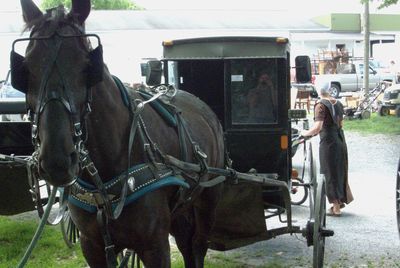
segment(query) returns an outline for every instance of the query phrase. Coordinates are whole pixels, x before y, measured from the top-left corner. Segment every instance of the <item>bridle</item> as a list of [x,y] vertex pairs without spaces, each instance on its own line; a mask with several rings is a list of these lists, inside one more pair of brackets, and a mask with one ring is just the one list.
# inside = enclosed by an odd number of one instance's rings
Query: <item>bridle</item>
[[[50,36],[42,37],[33,37],[17,39],[13,43],[13,51],[15,51],[15,43],[24,41],[49,40],[50,60],[47,62],[44,73],[41,80],[39,90],[35,111],[28,109],[29,114],[32,118],[32,140],[35,147],[40,145],[38,134],[38,129],[40,116],[44,110],[45,106],[52,101],[58,101],[64,106],[70,116],[74,131],[74,140],[76,145],[81,140],[85,140],[86,138],[82,139],[82,121],[84,122],[87,116],[91,111],[91,104],[92,100],[91,87],[88,86],[85,103],[85,110],[82,116],[80,116],[71,96],[71,87],[68,81],[65,77],[64,71],[61,67],[57,59],[58,53],[64,39],[69,38],[73,38],[96,37],[100,48],[101,45],[100,38],[95,34],[63,35],[57,32],[56,32]],[[51,89],[47,86],[51,72],[54,68],[58,71],[61,81],[62,88]]]

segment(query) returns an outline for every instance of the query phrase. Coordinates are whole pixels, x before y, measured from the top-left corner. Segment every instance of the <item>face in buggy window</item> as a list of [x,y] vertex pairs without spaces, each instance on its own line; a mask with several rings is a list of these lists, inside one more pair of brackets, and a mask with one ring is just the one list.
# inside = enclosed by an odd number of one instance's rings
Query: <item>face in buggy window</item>
[[231,104],[232,124],[268,124],[277,122],[277,81],[276,76],[277,64],[276,59],[259,59],[255,60],[232,60],[231,65]]

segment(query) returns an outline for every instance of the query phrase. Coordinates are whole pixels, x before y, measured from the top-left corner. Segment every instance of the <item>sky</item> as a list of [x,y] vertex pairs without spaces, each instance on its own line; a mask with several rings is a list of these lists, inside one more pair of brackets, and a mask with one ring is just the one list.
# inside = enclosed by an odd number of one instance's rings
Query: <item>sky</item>
[[[363,7],[360,3],[360,0],[278,0],[244,0],[240,1],[226,0],[145,0],[134,0],[134,2],[149,10],[154,9],[194,9],[198,10],[217,9],[244,10],[260,10],[264,9],[269,10],[283,10],[305,12],[315,14],[323,14],[339,12],[363,13]],[[377,11],[378,1],[374,0],[370,5],[370,13],[400,13],[400,4]],[[1,2],[0,11],[20,10],[20,0],[7,0]],[[41,0],[34,0],[35,3],[40,4]]]

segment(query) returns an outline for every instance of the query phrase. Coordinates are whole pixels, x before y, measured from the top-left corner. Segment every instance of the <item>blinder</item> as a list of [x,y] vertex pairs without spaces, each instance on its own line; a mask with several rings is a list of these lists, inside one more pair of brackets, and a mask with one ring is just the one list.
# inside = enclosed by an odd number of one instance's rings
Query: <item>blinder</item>
[[88,88],[92,87],[103,80],[103,70],[104,66],[103,57],[103,51],[102,46],[100,43],[95,49],[89,52],[89,54],[90,66],[88,66],[87,75],[87,86]]
[[29,72],[25,64],[24,63],[25,58],[19,54],[12,50],[10,55],[11,81],[12,86],[16,89],[24,93],[27,93],[28,85],[28,78]]
[[12,46],[12,50],[10,54],[11,83],[14,88],[26,94],[28,90],[29,84],[29,71],[26,65],[25,61],[25,57],[19,54],[15,50],[15,45],[17,42],[37,40],[42,40],[51,39],[55,35],[59,36],[62,38],[85,37],[95,37],[98,41],[98,46],[94,49],[90,51],[88,56],[89,60],[89,65],[86,70],[87,74],[87,86],[88,88],[92,87],[103,80],[103,70],[104,66],[103,57],[103,50],[99,35],[93,34],[67,35],[62,35],[56,32],[54,35],[47,37],[37,37],[23,38],[17,39],[13,42]]

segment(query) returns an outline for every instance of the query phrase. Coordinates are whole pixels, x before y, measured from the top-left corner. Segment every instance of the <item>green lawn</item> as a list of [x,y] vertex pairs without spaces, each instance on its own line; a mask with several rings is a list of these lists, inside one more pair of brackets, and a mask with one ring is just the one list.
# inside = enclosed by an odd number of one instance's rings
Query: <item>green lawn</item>
[[400,135],[400,118],[393,115],[385,116],[380,116],[375,113],[373,113],[370,119],[366,119],[360,120],[361,119],[344,120],[344,130],[360,132],[364,133],[379,134]]
[[[60,226],[45,226],[44,232],[32,254],[26,266],[28,268],[45,268],[58,267],[72,268],[88,267],[81,252],[79,244],[75,245],[72,249],[68,248],[63,240],[60,228]],[[16,267],[23,256],[33,236],[38,225],[38,221],[34,220],[14,220],[0,215],[0,268],[5,268]],[[227,257],[221,253],[207,254],[205,267],[210,268],[243,268],[248,266],[240,263],[237,259]],[[171,254],[172,268],[184,268],[183,260],[178,250],[173,246]],[[275,267],[281,267],[273,264],[264,267],[274,268]]]
[[[85,267],[87,266],[84,260],[79,245],[71,249],[67,247],[62,238],[60,226],[46,226],[43,234],[37,246],[34,250],[31,257],[25,267],[38,267],[42,268],[46,267]],[[13,220],[6,217],[0,217],[0,268],[16,267],[23,256],[35,232],[38,222],[34,220]]]

